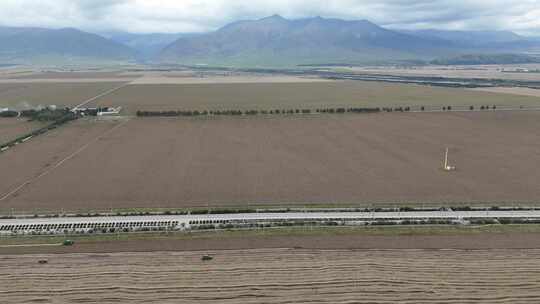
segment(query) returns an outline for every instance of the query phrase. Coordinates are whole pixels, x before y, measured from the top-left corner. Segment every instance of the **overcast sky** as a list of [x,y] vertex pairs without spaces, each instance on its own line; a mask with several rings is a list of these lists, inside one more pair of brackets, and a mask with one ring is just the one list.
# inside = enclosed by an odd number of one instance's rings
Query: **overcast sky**
[[333,17],[348,19],[366,19],[387,27],[412,29],[417,28],[463,29],[472,30],[512,30],[522,34],[540,36],[540,0],[0,0],[0,25],[9,26],[32,26],[57,28],[64,27],[73,27],[96,32],[111,31],[115,30],[133,32],[197,32],[213,30],[230,22],[240,19],[254,19],[274,14],[279,14],[287,18],[298,18],[314,16]]

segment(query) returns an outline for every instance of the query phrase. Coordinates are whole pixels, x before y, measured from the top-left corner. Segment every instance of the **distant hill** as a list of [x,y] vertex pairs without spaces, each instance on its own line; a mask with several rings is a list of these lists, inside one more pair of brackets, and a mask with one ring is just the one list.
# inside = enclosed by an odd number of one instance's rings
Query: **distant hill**
[[476,65],[499,64],[513,64],[536,63],[540,63],[540,57],[533,56],[522,54],[469,54],[465,55],[461,55],[453,57],[446,58],[442,58],[431,61],[432,64],[439,65]]
[[366,20],[352,20],[330,19],[318,17],[294,20],[289,20],[277,15],[266,18],[233,22],[213,32],[198,34],[136,34],[119,32],[92,34],[71,28],[59,29],[0,27],[0,64],[22,64],[43,63],[48,64],[122,62],[130,61],[171,63],[194,65],[270,67],[308,65],[377,64],[405,64],[428,63],[434,60],[441,63],[466,62],[522,63],[535,60],[523,55],[540,55],[540,38],[524,37],[508,31],[461,31],[427,30],[411,31],[386,29]]
[[[238,65],[261,66],[321,64],[370,64],[385,63],[428,62],[440,58],[453,58],[468,54],[483,54],[536,53],[540,52],[540,40],[524,37],[508,31],[461,31],[427,30],[411,31],[386,29],[366,20],[349,21],[337,19],[327,19],[319,17],[295,20],[290,20],[276,15],[262,19],[233,22],[213,32],[191,37],[181,37],[161,52],[158,59],[162,62],[171,63],[210,65]],[[503,56],[498,58],[492,57],[495,61],[513,61],[508,57]]]
[[494,43],[505,43],[523,40],[525,40],[525,38],[510,31],[461,31],[443,30],[427,29],[429,30],[401,31],[401,32],[423,38],[435,39],[439,39],[454,43],[454,44],[459,46],[476,47]]
[[[509,31],[460,31],[434,30],[403,31],[401,32],[423,38],[436,39],[440,39],[452,44],[456,48],[460,49],[462,54],[477,54],[481,53],[488,54],[497,54],[508,55],[508,53],[540,53],[540,39],[536,37],[525,37]],[[498,59],[504,59],[504,56]]]
[[111,40],[129,47],[136,51],[136,58],[142,61],[150,61],[158,56],[163,49],[181,37],[187,37],[196,35],[197,34],[181,33],[155,33],[143,34],[120,32],[101,33],[102,36]]
[[319,17],[296,20],[288,20],[280,16],[277,15],[261,19],[235,22],[216,31],[194,37],[183,37],[163,50],[160,55],[160,61],[189,64],[276,65],[322,63],[351,63],[382,62],[431,58],[454,53],[451,45],[441,45],[440,39],[425,38],[385,29],[366,20],[348,21],[337,19],[327,19]]
[[0,27],[0,62],[7,63],[26,63],[45,62],[50,63],[58,61],[66,62],[75,61],[115,61],[119,60],[123,61],[133,59],[134,51],[128,47],[116,42],[107,39],[98,35],[87,33],[73,28],[55,29],[34,28]]

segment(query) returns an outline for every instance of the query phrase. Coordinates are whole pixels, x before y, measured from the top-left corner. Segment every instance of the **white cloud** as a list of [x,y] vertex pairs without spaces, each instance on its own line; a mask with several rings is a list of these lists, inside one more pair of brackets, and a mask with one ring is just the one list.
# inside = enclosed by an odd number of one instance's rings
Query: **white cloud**
[[0,24],[12,26],[73,27],[94,31],[120,30],[134,32],[188,32],[213,30],[234,20],[258,18],[274,14],[280,14],[289,18],[298,18],[319,15],[326,17],[335,17],[349,19],[366,19],[385,26],[408,28],[488,29],[513,30],[523,33],[540,35],[540,0],[356,0],[38,0],[1,0],[0,5]]

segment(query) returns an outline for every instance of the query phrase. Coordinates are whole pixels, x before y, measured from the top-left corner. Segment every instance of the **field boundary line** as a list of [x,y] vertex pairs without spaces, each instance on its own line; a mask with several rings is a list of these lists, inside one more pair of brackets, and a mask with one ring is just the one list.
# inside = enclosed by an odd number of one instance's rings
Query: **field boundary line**
[[0,198],[0,202],[5,200],[15,193],[32,183],[47,175],[59,167],[63,164],[76,156],[88,148],[92,144],[96,142],[103,137],[111,133],[115,130],[129,122],[129,120],[126,120],[101,134],[85,144],[74,152],[69,155],[58,162],[53,166],[47,170],[36,176],[26,181],[9,192],[1,197]]
[[72,109],[74,111],[83,106],[89,103],[101,98],[105,96],[113,93],[130,84],[131,83],[127,82],[117,87],[111,89],[100,94],[82,102],[82,103],[76,106]]
[[59,243],[44,243],[40,244],[23,244],[5,245],[0,245],[0,249],[3,248],[10,248],[29,247],[51,247],[60,246],[63,244]]

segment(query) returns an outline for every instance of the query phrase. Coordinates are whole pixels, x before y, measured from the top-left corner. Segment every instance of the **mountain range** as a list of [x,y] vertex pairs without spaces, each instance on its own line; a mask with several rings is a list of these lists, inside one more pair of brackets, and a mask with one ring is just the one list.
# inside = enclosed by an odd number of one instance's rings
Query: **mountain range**
[[159,60],[166,62],[199,63],[216,64],[220,63],[257,65],[262,63],[269,64],[301,64],[331,62],[364,62],[385,61],[397,59],[417,59],[435,54],[450,54],[446,48],[441,48],[438,41],[401,33],[385,29],[365,20],[347,21],[336,19],[326,19],[319,17],[296,20],[288,20],[280,16],[277,15],[253,21],[241,21],[230,24],[214,32],[194,37],[181,38],[163,50],[160,55]]
[[435,30],[403,31],[386,29],[366,20],[349,21],[337,19],[328,19],[319,17],[294,20],[289,20],[277,15],[261,19],[235,22],[213,32],[198,36],[181,38],[163,50],[158,60],[165,62],[189,64],[269,65],[314,64],[328,63],[337,64],[354,64],[428,61],[444,58],[450,58],[467,54],[486,54],[517,53],[540,50],[540,43],[520,36],[512,32],[498,31],[451,31]]
[[[265,18],[233,22],[213,32],[194,34],[137,34],[118,32],[94,34],[74,29],[52,29],[0,27],[0,63],[28,63],[46,61],[52,58],[69,62],[78,60],[135,61],[199,65],[242,66],[284,66],[314,64],[363,64],[409,62],[444,62],[448,58],[476,58],[480,55],[494,60],[531,61],[531,54],[540,54],[540,39],[524,37],[508,31],[467,31],[421,30],[414,31],[384,28],[366,20],[344,20],[318,17],[292,20],[276,15]],[[532,62],[538,58],[533,56]]]
[[107,33],[100,33],[100,35],[106,38],[129,47],[135,52],[135,58],[140,61],[151,61],[157,57],[163,49],[177,40],[182,37],[188,37],[195,36],[198,34],[186,33],[156,33],[140,34],[121,32],[111,32]]
[[0,63],[36,63],[59,62],[102,61],[121,61],[130,60],[134,55],[134,50],[127,46],[110,40],[98,35],[81,31],[73,28],[55,29],[33,28],[0,27]]

